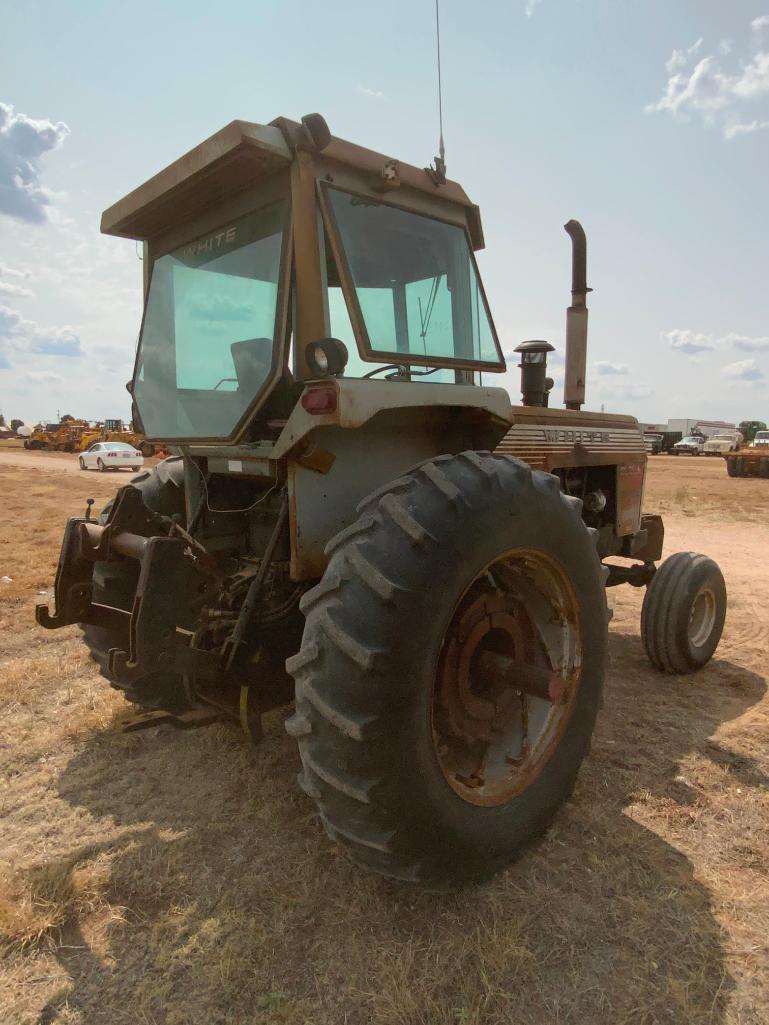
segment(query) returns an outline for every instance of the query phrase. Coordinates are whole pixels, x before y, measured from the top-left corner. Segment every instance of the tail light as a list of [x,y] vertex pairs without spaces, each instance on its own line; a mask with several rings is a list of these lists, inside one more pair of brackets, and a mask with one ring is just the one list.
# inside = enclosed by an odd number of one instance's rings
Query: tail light
[[334,412],[337,408],[337,392],[335,386],[309,388],[301,397],[301,405],[307,412],[313,415],[320,415]]

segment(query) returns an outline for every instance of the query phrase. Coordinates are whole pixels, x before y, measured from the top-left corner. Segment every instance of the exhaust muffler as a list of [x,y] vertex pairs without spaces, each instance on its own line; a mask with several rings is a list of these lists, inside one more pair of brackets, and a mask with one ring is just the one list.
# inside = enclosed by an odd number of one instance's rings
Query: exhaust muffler
[[584,230],[579,222],[572,219],[563,226],[572,241],[572,283],[571,288],[572,304],[567,308],[564,390],[564,404],[567,409],[579,410],[585,399],[585,386],[587,347],[588,309],[586,305],[587,292],[593,291],[586,285],[586,238]]

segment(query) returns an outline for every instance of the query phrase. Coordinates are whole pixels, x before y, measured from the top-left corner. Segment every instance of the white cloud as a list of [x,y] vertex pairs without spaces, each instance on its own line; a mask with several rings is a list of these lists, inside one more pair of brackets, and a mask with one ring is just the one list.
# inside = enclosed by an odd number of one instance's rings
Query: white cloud
[[23,383],[27,383],[35,385],[43,384],[56,386],[64,384],[64,378],[58,373],[48,371],[36,372],[32,371],[24,374],[21,379]]
[[754,337],[730,333],[720,340],[725,344],[733,346],[737,350],[746,352],[769,351],[769,336],[758,336]]
[[0,212],[14,218],[33,223],[43,223],[46,219],[46,208],[50,202],[50,194],[42,185],[40,179],[42,156],[60,146],[69,133],[69,127],[62,122],[54,123],[48,120],[36,120],[20,113],[15,113],[12,105],[0,103]]
[[751,21],[751,29],[755,32],[760,33],[765,28],[769,28],[769,14],[757,17]]
[[662,337],[674,350],[688,354],[694,354],[714,349],[714,345],[712,336],[685,329],[673,329],[662,333]]
[[694,111],[708,117],[729,105],[730,99],[728,93],[729,89],[726,77],[721,70],[715,57],[709,56],[701,59],[696,65],[690,75],[682,72],[673,75],[669,78],[663,95],[657,103],[647,105],[646,110],[650,112],[668,112],[675,116],[686,116]]
[[644,384],[625,384],[603,381],[599,385],[597,390],[600,398],[618,403],[635,401],[649,398],[653,393],[652,387]]
[[665,66],[669,74],[671,74],[684,67],[688,64],[689,60],[700,48],[703,42],[703,38],[699,37],[688,49],[684,50],[674,49],[670,57]]
[[730,347],[743,352],[752,352],[769,351],[769,336],[750,336],[734,332],[730,332],[719,337],[686,329],[673,329],[662,333],[662,339],[668,343],[672,349],[690,356],[692,362],[701,362],[696,354]]
[[[733,139],[769,125],[759,118],[747,120],[740,116],[746,104],[756,102],[769,96],[769,52],[759,47],[750,58],[741,60],[733,70],[725,70],[719,57],[726,57],[732,48],[729,40],[721,40],[717,48],[720,56],[706,55],[692,63],[702,44],[700,39],[685,51],[676,49],[666,63],[668,78],[662,95],[659,100],[646,106],[646,112],[668,112],[671,116],[684,120],[696,115],[709,124],[718,124],[725,138]],[[752,27],[757,32],[769,24],[769,15],[753,20]]]
[[605,376],[624,375],[628,374],[630,369],[627,364],[615,364],[608,361],[597,361],[594,365],[595,369],[599,376]]
[[0,305],[0,351],[4,352],[6,364],[10,364],[9,355],[16,353],[26,355],[70,357],[81,357],[83,353],[78,335],[70,327],[52,328],[43,328],[35,322],[24,318],[15,310],[5,305]]
[[0,279],[0,296],[6,296],[22,298],[30,297],[33,295],[32,291],[20,285],[15,284],[11,282],[5,282]]
[[382,91],[361,85],[357,88],[361,94],[370,98],[377,99],[384,99],[386,94]]
[[761,129],[769,128],[769,120],[763,121],[754,120],[746,123],[741,123],[737,122],[728,124],[724,127],[723,133],[726,139],[732,139],[740,135],[748,134]]
[[535,9],[541,2],[541,0],[527,0],[524,11],[526,17],[531,17],[533,14]]
[[28,278],[30,275],[29,271],[24,271],[14,268],[0,262],[0,277]]
[[740,381],[752,383],[762,381],[764,376],[762,371],[754,359],[746,359],[726,365],[721,368],[723,373],[728,377],[735,381]]

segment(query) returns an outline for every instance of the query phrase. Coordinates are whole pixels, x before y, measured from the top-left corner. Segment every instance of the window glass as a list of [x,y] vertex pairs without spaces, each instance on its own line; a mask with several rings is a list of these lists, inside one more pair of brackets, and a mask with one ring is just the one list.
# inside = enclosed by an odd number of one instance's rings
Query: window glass
[[343,245],[372,352],[394,362],[420,362],[428,366],[432,358],[464,364],[481,363],[503,368],[504,364],[464,229],[330,188],[327,194]]
[[224,226],[158,259],[154,265],[141,337],[134,393],[147,435],[164,438],[227,437],[269,378],[272,365],[285,208],[279,202]]
[[[331,336],[343,341],[348,349],[349,357],[343,376],[351,378],[362,378],[378,368],[384,368],[390,364],[367,361],[360,358],[346,303],[340,286],[328,288],[328,296],[330,327]],[[423,379],[426,383],[455,383],[455,371],[444,368],[435,370]],[[415,368],[412,372],[416,378],[419,370]],[[386,372],[382,369],[382,373],[375,376],[385,376]],[[392,363],[398,363],[395,358]]]

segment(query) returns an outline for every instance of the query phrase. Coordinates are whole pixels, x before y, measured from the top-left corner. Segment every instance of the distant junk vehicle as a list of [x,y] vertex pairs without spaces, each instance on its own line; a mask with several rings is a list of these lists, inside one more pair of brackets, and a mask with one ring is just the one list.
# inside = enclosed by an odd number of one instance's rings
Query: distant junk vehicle
[[730,477],[754,477],[769,478],[769,430],[757,430],[750,445],[741,448],[737,451],[725,455],[727,472]]
[[664,436],[660,433],[644,432],[643,438],[646,451],[650,454],[659,454],[662,450],[664,442]]
[[739,430],[743,435],[745,443],[749,444],[753,442],[757,433],[767,431],[767,425],[764,421],[753,420],[749,421],[745,420],[739,424]]
[[738,431],[726,431],[714,435],[705,442],[702,452],[705,456],[723,456],[730,452],[736,452],[744,443],[744,439],[742,434]]
[[299,780],[329,834],[374,872],[436,886],[490,875],[545,829],[573,788],[600,706],[607,651],[607,585],[646,586],[640,633],[650,660],[661,672],[687,674],[708,663],[720,639],[727,604],[723,576],[713,560],[691,552],[673,554],[660,565],[664,529],[660,516],[641,513],[646,457],[642,431],[633,416],[584,412],[587,329],[586,240],[578,221],[565,224],[572,243],[572,299],[567,314],[564,410],[549,405],[548,342],[519,344],[523,404],[513,406],[505,389],[478,385],[479,373],[504,372],[505,362],[474,258],[484,240],[478,208],[446,174],[441,157],[427,171],[331,136],[323,118],[313,113],[297,123],[281,117],[269,125],[234,121],[106,211],[102,231],[145,243],[145,307],[133,381],[134,416],[151,442],[170,443],[180,452],[121,488],[97,521],[87,513],[67,522],[52,606],[37,606],[38,623],[49,629],[80,622],[88,648],[111,684],[145,710],[132,726],[166,722],[189,727],[229,715],[258,740],[263,712],[296,699],[285,729],[298,743],[302,764]]

